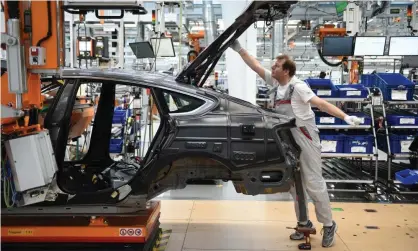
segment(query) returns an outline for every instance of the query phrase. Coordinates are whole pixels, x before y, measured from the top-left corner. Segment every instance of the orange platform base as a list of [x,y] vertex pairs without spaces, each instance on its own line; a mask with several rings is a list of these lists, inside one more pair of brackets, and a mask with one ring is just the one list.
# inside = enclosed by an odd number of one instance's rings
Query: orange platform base
[[1,231],[2,244],[7,243],[146,243],[156,231],[159,227],[159,221],[161,205],[159,201],[157,202],[152,202],[147,214],[143,216],[129,216],[123,217],[119,216],[103,217],[34,217],[21,217],[14,220],[7,220],[2,222]]

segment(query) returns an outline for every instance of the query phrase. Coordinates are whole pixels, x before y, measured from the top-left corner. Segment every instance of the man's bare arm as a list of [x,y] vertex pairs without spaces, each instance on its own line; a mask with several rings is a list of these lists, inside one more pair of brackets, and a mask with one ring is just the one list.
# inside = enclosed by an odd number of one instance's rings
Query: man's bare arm
[[316,96],[314,96],[308,101],[314,106],[315,106],[322,111],[327,113],[333,116],[341,119],[348,123],[350,125],[356,125],[360,124],[360,120],[358,117],[354,116],[350,116],[345,113],[340,109],[334,105],[328,102],[327,101]]
[[230,47],[234,50],[239,53],[239,54],[247,65],[255,72],[264,80],[266,81],[265,74],[265,69],[256,58],[248,53],[248,51],[241,47],[240,42],[239,44],[238,40],[235,40],[233,44]]
[[322,111],[327,113],[333,116],[341,119],[344,120],[347,115],[347,114],[342,111],[342,110],[330,103],[325,100],[320,98],[316,96],[314,96],[309,102],[314,106],[315,106]]

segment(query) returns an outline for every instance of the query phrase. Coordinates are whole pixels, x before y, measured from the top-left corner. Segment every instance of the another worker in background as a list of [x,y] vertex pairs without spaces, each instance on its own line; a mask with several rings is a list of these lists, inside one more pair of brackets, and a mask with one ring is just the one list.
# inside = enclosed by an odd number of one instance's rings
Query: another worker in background
[[[353,116],[349,116],[335,106],[316,96],[306,83],[300,80],[295,76],[296,68],[295,64],[288,56],[284,55],[278,56],[275,63],[270,70],[266,69],[252,56],[243,48],[237,40],[231,46],[232,49],[239,53],[246,64],[271,86],[277,86],[277,90],[273,101],[276,112],[296,118],[296,122],[297,128],[292,129],[292,133],[297,143],[301,148],[302,151],[300,156],[301,172],[304,189],[313,201],[318,221],[324,225],[323,234],[322,247],[329,247],[333,245],[337,228],[335,221],[333,221],[329,197],[325,181],[322,174],[321,146],[318,129],[315,122],[315,115],[311,108],[311,104],[331,115],[342,119],[350,125],[355,125],[360,123],[360,118]],[[290,191],[295,202],[295,208],[299,226],[303,227],[313,227],[313,223],[309,220],[306,222],[300,222],[298,206],[295,187],[293,186]],[[289,237],[293,240],[303,240],[304,234],[297,231]]]
[[319,75],[320,80],[321,79],[325,79],[326,75],[327,74],[323,71],[321,71]]

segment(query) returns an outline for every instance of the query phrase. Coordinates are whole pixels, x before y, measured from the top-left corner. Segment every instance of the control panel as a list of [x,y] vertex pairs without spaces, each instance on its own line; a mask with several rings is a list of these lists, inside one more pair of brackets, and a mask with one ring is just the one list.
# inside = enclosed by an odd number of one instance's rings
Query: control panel
[[41,66],[46,64],[46,48],[42,47],[39,47],[33,46],[29,48],[29,64],[32,65],[36,65]]

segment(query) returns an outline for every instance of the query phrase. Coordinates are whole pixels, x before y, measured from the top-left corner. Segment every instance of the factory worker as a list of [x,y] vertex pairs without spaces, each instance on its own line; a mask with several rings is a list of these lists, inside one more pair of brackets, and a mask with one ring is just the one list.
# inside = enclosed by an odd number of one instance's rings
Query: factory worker
[[[307,193],[314,203],[317,220],[323,224],[323,232],[322,247],[329,247],[334,244],[337,225],[332,216],[330,201],[325,181],[322,175],[321,146],[318,129],[315,122],[315,115],[311,108],[311,105],[315,106],[322,111],[345,121],[350,125],[359,125],[360,119],[354,116],[349,116],[337,107],[316,96],[306,83],[298,79],[295,75],[296,69],[296,65],[288,56],[284,55],[278,56],[275,63],[270,70],[266,69],[238,43],[237,39],[230,47],[240,55],[246,64],[262,78],[269,85],[277,88],[273,102],[274,111],[295,118],[297,127],[291,130],[296,142],[300,147],[302,151],[300,157],[302,179],[305,195]],[[300,222],[299,217],[299,213],[295,187],[293,186],[290,191],[295,202],[295,209],[299,226],[313,227],[312,223],[309,219],[305,222]],[[301,233],[297,231],[289,236],[293,240],[302,240],[305,236]]]

